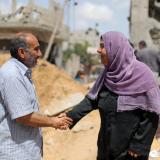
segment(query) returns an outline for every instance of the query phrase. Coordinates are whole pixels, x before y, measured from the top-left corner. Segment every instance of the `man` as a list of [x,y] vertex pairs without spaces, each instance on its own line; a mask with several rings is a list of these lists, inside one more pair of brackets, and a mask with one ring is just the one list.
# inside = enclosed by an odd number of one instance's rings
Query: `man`
[[41,54],[39,43],[37,39],[33,34],[29,33],[18,33],[11,43],[11,47],[10,52],[12,58],[7,61],[0,69],[0,160],[41,160],[42,156],[42,138],[41,131],[39,127],[50,127],[62,129],[66,129],[68,124],[69,125],[72,123],[70,118],[64,117],[51,117],[44,115],[38,114],[39,108],[37,99],[33,82],[31,76],[31,70],[37,63],[38,58],[40,58]]
[[155,74],[160,75],[160,54],[155,51],[148,48],[147,49],[147,45],[145,41],[143,40],[139,42],[139,50],[137,54],[137,59],[142,62],[149,66],[150,68]]

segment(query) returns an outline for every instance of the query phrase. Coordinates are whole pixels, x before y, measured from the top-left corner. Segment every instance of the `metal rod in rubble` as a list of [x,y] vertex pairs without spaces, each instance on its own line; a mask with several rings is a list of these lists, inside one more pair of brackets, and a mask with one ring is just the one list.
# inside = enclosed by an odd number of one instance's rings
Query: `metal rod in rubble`
[[57,22],[55,26],[53,28],[51,36],[46,50],[43,58],[45,60],[47,60],[48,57],[53,43],[55,39],[56,34],[58,30],[60,27],[61,22],[63,17],[64,9],[68,1],[69,0],[64,0],[63,6],[61,12],[60,11],[60,15],[61,16],[57,17]]

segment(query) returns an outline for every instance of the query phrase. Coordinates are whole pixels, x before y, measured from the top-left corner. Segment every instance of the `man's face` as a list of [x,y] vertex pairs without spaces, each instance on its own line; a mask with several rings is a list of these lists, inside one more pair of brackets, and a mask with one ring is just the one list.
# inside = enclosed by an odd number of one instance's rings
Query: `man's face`
[[100,44],[98,50],[97,51],[99,54],[100,55],[102,64],[107,65],[109,61],[108,56],[107,50],[105,49],[103,40],[100,40]]
[[36,37],[32,35],[30,36],[28,36],[26,40],[27,41],[28,49],[27,51],[24,51],[24,59],[23,61],[25,65],[29,68],[32,68],[36,66],[37,62],[37,61],[41,56],[41,52],[39,46],[40,48],[39,43]]

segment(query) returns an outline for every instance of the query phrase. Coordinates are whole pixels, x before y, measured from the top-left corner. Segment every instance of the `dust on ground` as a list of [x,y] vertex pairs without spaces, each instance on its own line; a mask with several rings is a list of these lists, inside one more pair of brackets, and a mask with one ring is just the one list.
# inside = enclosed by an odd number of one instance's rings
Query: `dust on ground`
[[[44,150],[44,160],[96,160],[97,147],[96,142],[97,140],[100,121],[98,111],[93,111],[85,117],[71,130],[62,131],[51,128],[43,128]],[[87,91],[86,87],[83,86],[75,81],[63,70],[58,68],[54,65],[42,60],[40,60],[37,67],[33,71],[33,79],[35,83],[36,89],[40,104],[41,108],[41,112],[49,112],[51,115],[56,109],[66,105],[73,105],[82,98],[81,94],[84,96]],[[10,56],[7,54],[0,54],[0,65],[4,63]],[[151,149],[156,149],[159,145],[155,139]],[[71,102],[68,102],[67,99],[70,99]]]

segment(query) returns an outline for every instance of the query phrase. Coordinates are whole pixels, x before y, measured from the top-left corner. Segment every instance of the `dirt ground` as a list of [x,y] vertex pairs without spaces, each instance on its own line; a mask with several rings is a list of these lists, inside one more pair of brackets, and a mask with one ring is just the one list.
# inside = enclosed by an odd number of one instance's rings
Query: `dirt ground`
[[[44,148],[44,160],[96,160],[96,156],[97,148],[96,144],[100,122],[99,115],[98,111],[93,111],[85,117],[71,130],[62,131],[51,128],[43,128]],[[46,112],[50,114],[54,113],[57,108],[61,109],[65,105],[73,105],[77,102],[80,101],[87,91],[87,88],[74,81],[70,76],[66,74],[64,70],[59,69],[55,66],[47,62],[41,60],[38,64],[38,66],[34,69],[33,74],[33,80],[34,80],[41,108],[41,112],[45,113]],[[3,64],[9,57],[8,53],[0,56],[0,64]],[[159,146],[155,139],[152,146],[152,149],[156,149]],[[68,98],[71,102],[67,101]],[[159,158],[155,160],[160,160]]]

